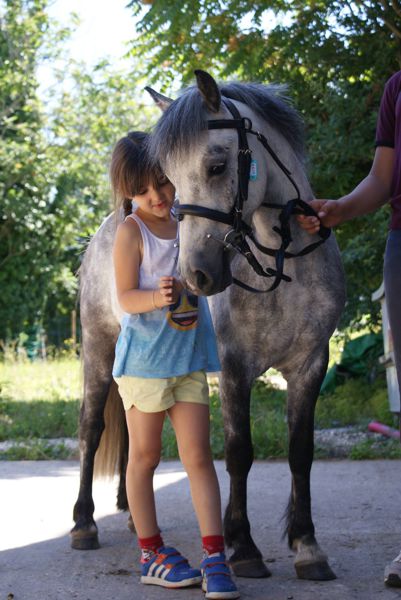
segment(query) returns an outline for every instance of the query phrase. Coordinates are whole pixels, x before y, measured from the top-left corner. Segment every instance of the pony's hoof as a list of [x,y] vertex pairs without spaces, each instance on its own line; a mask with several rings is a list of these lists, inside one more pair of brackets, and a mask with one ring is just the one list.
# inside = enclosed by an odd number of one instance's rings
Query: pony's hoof
[[94,550],[100,548],[97,529],[96,526],[88,529],[75,529],[75,528],[71,530],[71,546],[73,549],[84,550]]
[[234,561],[230,559],[229,563],[231,567],[233,572],[237,577],[258,578],[266,578],[271,576],[271,573],[264,563],[261,559],[254,559]]
[[311,563],[298,563],[294,565],[297,575],[298,579],[311,580],[324,581],[336,579],[336,576],[326,561],[321,562]]

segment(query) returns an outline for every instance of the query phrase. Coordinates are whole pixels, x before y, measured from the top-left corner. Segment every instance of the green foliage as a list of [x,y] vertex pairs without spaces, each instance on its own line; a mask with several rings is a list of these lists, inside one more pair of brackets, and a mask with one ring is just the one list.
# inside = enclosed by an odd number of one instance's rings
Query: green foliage
[[[172,0],[154,1],[144,13],[141,0],[132,0],[129,5],[135,14],[142,15],[137,27],[138,36],[132,48],[132,56],[141,58],[149,78],[165,92],[178,81],[185,83],[192,81],[194,68],[202,68],[223,79],[257,80],[263,83],[276,82],[288,84],[290,94],[305,121],[306,127],[310,177],[316,197],[336,198],[349,192],[368,173],[373,155],[376,117],[383,86],[387,78],[401,67],[401,7],[399,2],[375,2],[368,0],[350,3],[331,0],[273,0],[269,2],[244,0],[204,0],[177,2]],[[343,225],[337,232],[344,259],[348,283],[348,301],[342,324],[357,327],[363,315],[368,315],[368,324],[374,325],[379,319],[379,307],[371,302],[370,295],[381,282],[382,260],[389,213],[385,209],[377,214]]]
[[47,241],[51,233],[53,219],[47,208],[46,200],[50,187],[48,175],[49,167],[42,127],[41,107],[36,94],[37,83],[35,77],[37,54],[47,26],[47,18],[44,11],[46,1],[17,0],[5,2],[4,14],[0,21],[0,211],[0,286],[2,290],[0,304],[0,338],[4,339],[21,330],[25,322],[33,323],[41,317],[46,300],[45,291],[52,267],[49,262]]
[[38,438],[76,437],[78,427],[79,399],[81,395],[80,364],[76,359],[62,360],[32,363],[27,361],[1,363],[0,368],[0,441],[12,439],[31,440]]
[[81,362],[75,356],[74,360],[70,358],[64,359],[32,362],[25,360],[0,362],[0,398],[5,398],[15,402],[48,401],[75,401],[81,397],[82,387],[80,368]]
[[[79,238],[85,239],[98,228],[100,219],[111,209],[111,202],[108,178],[108,168],[112,149],[117,139],[134,129],[148,129],[158,113],[155,107],[150,108],[135,98],[135,93],[143,84],[131,75],[113,70],[107,62],[100,62],[91,73],[81,65],[70,64],[70,86],[59,95],[56,90],[53,100],[55,106],[49,116],[49,142],[56,170],[55,190],[53,204],[65,227],[57,243],[68,250],[71,257],[80,249],[77,245]],[[63,73],[58,73],[59,84],[62,90]]]
[[[137,35],[131,49],[135,68],[114,69],[104,60],[90,70],[65,58],[64,45],[77,21],[65,28],[47,18],[47,0],[4,0],[0,7],[0,192],[0,340],[14,340],[30,327],[48,327],[56,315],[66,315],[75,307],[77,284],[76,273],[85,244],[111,207],[107,172],[112,145],[129,129],[148,129],[159,113],[143,103],[143,86],[153,81],[162,92],[192,80],[194,68],[202,67],[219,77],[287,83],[292,98],[305,119],[311,181],[318,197],[337,197],[349,191],[368,172],[372,156],[376,116],[384,80],[400,66],[400,14],[397,3],[365,1],[347,4],[336,0],[274,0],[270,2],[239,0],[153,1],[146,10],[140,0],[134,0],[127,6],[140,17]],[[370,294],[379,284],[388,213],[384,211],[342,226],[337,231],[348,278],[348,302],[342,324],[357,327],[366,314],[372,327],[379,319],[379,305],[371,303]],[[55,63],[54,80],[43,105],[38,98],[37,65]]]
[[374,440],[370,439],[365,440],[357,444],[350,450],[349,457],[354,460],[378,459],[382,458],[391,459],[401,459],[401,448],[399,442],[395,440],[382,438]]
[[[0,303],[0,339],[5,343],[17,339],[21,331],[48,325],[54,315],[70,313],[75,306],[77,287],[76,273],[85,243],[111,209],[108,169],[109,159],[114,143],[129,130],[148,128],[158,110],[145,106],[136,99],[136,91],[144,87],[143,83],[126,70],[115,71],[104,61],[90,71],[78,64],[69,62],[63,55],[63,44],[72,31],[49,21],[46,11],[48,0],[8,0],[0,6],[0,284],[2,292]],[[45,61],[51,64],[56,58],[62,66],[54,70],[54,83],[46,97],[47,105],[43,106],[38,97],[37,67]]]
[[[50,438],[77,437],[80,389],[80,362],[74,358],[41,363],[17,362],[0,364],[0,441],[15,440],[19,443],[0,453],[0,458],[17,459],[35,459],[72,457],[71,451],[61,439],[59,443],[50,442]],[[372,419],[394,427],[394,416],[389,412],[387,392],[383,378],[379,378],[372,384],[360,379],[349,380],[346,384],[338,387],[335,393],[319,396],[316,412],[316,429],[355,426],[366,431],[367,425]],[[275,388],[267,381],[257,380],[252,390],[251,403],[251,428],[255,459],[287,458],[288,437],[286,419],[286,392]],[[353,458],[398,457],[397,443],[375,435],[373,439],[356,444],[350,451]],[[210,400],[211,442],[214,458],[219,459],[224,458],[223,418],[217,389],[213,386]],[[163,455],[165,459],[178,457],[177,446],[173,429],[167,419],[163,433]],[[324,447],[317,450],[317,457],[327,457]]]
[[[111,195],[108,174],[111,153],[115,142],[129,131],[137,129],[143,130],[148,129],[158,113],[155,107],[146,106],[135,97],[135,90],[144,88],[140,81],[123,71],[114,71],[106,62],[102,62],[90,73],[81,65],[70,65],[71,82],[68,89],[63,89],[62,82],[63,73],[58,74],[60,86],[55,87],[55,96],[52,100],[53,109],[48,118],[48,142],[53,162],[54,184],[52,192],[52,205],[57,221],[53,232],[54,236],[53,253],[59,265],[59,273],[52,278],[46,310],[47,321],[52,315],[65,313],[75,308],[77,285],[76,274],[86,243],[95,232],[104,218],[112,209]],[[57,94],[58,89],[63,90],[61,94]]]
[[287,456],[288,448],[288,431],[286,421],[286,392],[277,389],[270,385],[258,380],[254,384],[251,397],[251,431],[254,449],[254,459],[278,458]]
[[79,401],[67,401],[63,400],[39,401],[26,402],[22,401],[18,402],[6,398],[0,400],[0,441],[12,439],[49,438],[76,437],[77,435],[79,408]]
[[388,425],[393,426],[393,416],[389,409],[387,391],[383,378],[378,378],[375,382],[371,383],[362,378],[350,379],[342,385],[338,386],[334,392],[330,394],[325,394],[320,396],[316,407],[316,416],[315,420],[317,428],[327,428],[352,425],[362,425],[367,426],[368,422],[372,420],[377,420]]
[[[154,82],[169,84],[175,76],[185,82],[191,81],[194,69],[202,67],[223,78],[232,76],[248,80],[295,82],[294,92],[306,109],[306,100],[314,98],[315,103],[308,108],[319,115],[322,110],[322,96],[344,82],[372,81],[372,72],[383,80],[397,68],[399,60],[399,43],[397,34],[401,21],[399,12],[392,8],[384,9],[384,4],[367,0],[352,4],[331,0],[273,0],[269,2],[244,0],[185,0],[179,4],[172,0],[154,1],[144,14],[141,0],[132,0],[128,5],[140,19],[137,26],[138,35],[132,47],[132,55],[146,58],[144,64],[148,75],[153,76]],[[376,57],[388,59],[376,64]]]

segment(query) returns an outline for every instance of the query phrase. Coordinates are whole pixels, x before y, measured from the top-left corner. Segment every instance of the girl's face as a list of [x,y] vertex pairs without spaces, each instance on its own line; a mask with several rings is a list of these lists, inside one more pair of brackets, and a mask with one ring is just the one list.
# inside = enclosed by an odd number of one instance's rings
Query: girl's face
[[160,182],[157,188],[153,186],[153,184],[149,183],[141,189],[139,191],[133,198],[140,210],[149,215],[162,219],[169,218],[174,199],[175,189],[171,182],[166,178]]

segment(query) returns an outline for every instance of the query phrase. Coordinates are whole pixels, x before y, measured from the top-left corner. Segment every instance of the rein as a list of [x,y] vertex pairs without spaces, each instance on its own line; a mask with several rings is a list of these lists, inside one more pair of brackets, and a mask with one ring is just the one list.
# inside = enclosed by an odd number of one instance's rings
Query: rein
[[[223,245],[225,250],[233,249],[244,257],[257,274],[263,277],[275,277],[272,284],[267,290],[258,290],[234,278],[233,283],[248,291],[259,293],[263,293],[275,290],[282,280],[290,282],[291,278],[284,274],[284,259],[303,256],[311,252],[327,240],[330,235],[331,230],[321,225],[318,233],[321,239],[305,247],[296,254],[286,251],[292,240],[290,225],[290,216],[298,214],[304,214],[310,216],[317,216],[312,207],[301,199],[299,189],[289,170],[282,162],[272,148],[263,134],[252,129],[252,121],[248,118],[243,118],[234,104],[225,97],[223,102],[233,117],[232,119],[226,119],[208,120],[207,125],[209,130],[216,129],[236,129],[238,134],[238,188],[234,206],[231,211],[227,213],[197,205],[185,204],[176,204],[175,211],[179,222],[187,215],[197,216],[229,225],[231,229],[221,240],[207,233],[207,239],[213,239]],[[263,202],[261,206],[280,210],[279,218],[280,226],[271,228],[281,237],[281,246],[276,249],[266,247],[258,242],[251,227],[242,218],[243,206],[248,198],[248,188],[250,176],[252,153],[248,145],[247,134],[255,135],[258,140],[294,187],[297,196],[290,200],[285,205]],[[252,251],[245,237],[250,239],[259,251],[275,258],[275,268],[263,268]]]

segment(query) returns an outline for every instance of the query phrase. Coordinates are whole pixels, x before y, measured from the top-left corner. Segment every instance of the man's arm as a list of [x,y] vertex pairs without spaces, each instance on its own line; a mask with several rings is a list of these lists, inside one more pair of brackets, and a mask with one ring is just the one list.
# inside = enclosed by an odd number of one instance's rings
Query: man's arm
[[327,227],[332,227],[356,217],[375,211],[387,202],[390,197],[394,165],[394,148],[379,146],[376,150],[371,169],[367,177],[360,182],[351,193],[337,200],[314,200],[310,203],[317,213],[319,218],[302,216],[297,217],[299,223],[307,232],[312,234],[317,232],[321,223]]

